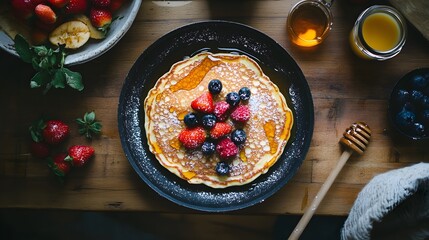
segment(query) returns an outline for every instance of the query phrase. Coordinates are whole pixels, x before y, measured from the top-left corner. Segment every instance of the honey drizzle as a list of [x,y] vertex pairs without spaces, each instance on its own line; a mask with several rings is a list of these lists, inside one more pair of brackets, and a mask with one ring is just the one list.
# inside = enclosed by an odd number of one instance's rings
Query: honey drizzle
[[179,80],[176,84],[171,86],[170,89],[173,93],[179,90],[191,90],[197,87],[199,84],[204,78],[207,73],[215,66],[219,65],[222,61],[212,61],[210,58],[206,57],[201,63],[201,64],[191,70],[189,74],[183,78]]
[[292,113],[289,111],[286,112],[284,128],[282,133],[280,137],[280,138],[284,140],[288,140],[290,136],[291,130],[290,132],[293,121]]
[[171,147],[172,147],[177,150],[179,150],[181,146],[180,141],[179,142],[178,138],[172,138],[169,143]]
[[271,121],[266,122],[263,127],[267,138],[269,143],[270,149],[271,154],[275,154],[277,150],[278,144],[275,140],[275,130],[276,130],[275,126],[275,122],[273,120],[269,120]]
[[189,111],[183,111],[179,113],[178,114],[177,116],[178,120],[183,120],[186,115],[188,112]]
[[239,154],[240,158],[243,162],[247,162],[247,157],[246,157],[244,149],[242,149]]
[[185,178],[189,180],[190,179],[191,179],[196,176],[196,173],[191,171],[186,171],[188,172],[183,172],[182,174]]

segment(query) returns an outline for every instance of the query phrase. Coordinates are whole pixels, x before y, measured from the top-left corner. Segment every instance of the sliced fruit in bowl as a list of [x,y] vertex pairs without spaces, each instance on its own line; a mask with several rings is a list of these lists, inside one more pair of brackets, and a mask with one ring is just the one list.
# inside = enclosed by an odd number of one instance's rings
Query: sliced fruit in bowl
[[57,46],[61,45],[65,45],[65,48],[70,49],[75,49],[79,48],[85,44],[89,40],[90,36],[90,32],[88,26],[82,22],[77,20],[73,21],[69,21],[62,24],[49,34],[49,41],[53,44]]
[[[68,46],[66,43],[66,48],[74,49],[67,52],[67,56],[64,63],[66,65],[71,65],[80,64],[91,60],[103,54],[116,44],[124,35],[129,29],[137,14],[142,0],[24,0],[12,0],[10,5],[5,2],[0,3],[0,48],[18,57],[18,55],[14,47],[14,38],[17,34],[21,34],[29,41],[34,41],[34,45],[42,43],[49,39],[52,45],[63,44],[67,41],[72,41]],[[67,36],[77,34],[79,39]],[[108,6],[101,10],[101,6]],[[86,28],[82,26],[86,24]]]

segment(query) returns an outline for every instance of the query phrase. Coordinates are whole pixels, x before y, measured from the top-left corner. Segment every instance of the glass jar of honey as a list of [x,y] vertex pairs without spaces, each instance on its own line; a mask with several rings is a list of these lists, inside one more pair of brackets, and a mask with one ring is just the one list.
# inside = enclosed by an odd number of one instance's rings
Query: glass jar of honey
[[407,31],[405,20],[397,10],[391,7],[382,5],[375,5],[368,8],[359,15],[350,34],[350,45],[354,53],[358,56],[364,59],[381,61],[389,59],[397,55],[405,44]]
[[290,11],[287,20],[287,27],[290,39],[295,44],[302,47],[312,47],[319,44],[327,37],[332,25],[332,14],[330,8],[334,0],[303,0],[294,5]]

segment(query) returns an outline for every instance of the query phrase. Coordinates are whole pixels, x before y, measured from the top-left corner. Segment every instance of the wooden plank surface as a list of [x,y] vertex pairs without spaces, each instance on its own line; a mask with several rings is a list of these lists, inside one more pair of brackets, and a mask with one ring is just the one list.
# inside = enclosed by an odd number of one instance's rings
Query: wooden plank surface
[[[348,45],[348,34],[357,16],[367,6],[350,4],[345,1],[338,1],[333,5],[334,23],[332,31],[323,44],[312,50],[296,48],[288,41],[286,30],[286,17],[295,0],[279,1],[199,1],[181,2],[182,7],[168,2],[144,1],[132,27],[119,43],[104,55],[88,63],[71,68],[83,75],[86,89],[81,93],[69,89],[52,91],[44,96],[40,91],[29,89],[29,80],[34,73],[30,67],[4,52],[0,53],[1,86],[0,91],[1,115],[0,122],[0,208],[9,208],[140,211],[178,213],[195,212],[179,206],[161,197],[140,180],[123,154],[117,127],[117,110],[119,94],[126,75],[136,59],[154,41],[171,30],[189,23],[213,19],[225,19],[247,24],[269,35],[287,50],[298,63],[307,79],[313,96],[315,116],[314,134],[308,154],[302,166],[292,181],[271,197],[258,205],[236,212],[246,214],[300,214],[311,201],[342,152],[338,142],[344,130],[353,122],[359,120],[366,121],[374,132],[371,142],[365,154],[361,157],[352,156],[340,174],[317,213],[329,215],[346,215],[362,187],[377,174],[419,162],[429,162],[428,151],[422,147],[395,139],[387,118],[387,99],[396,81],[410,70],[420,67],[429,67],[429,43],[410,25],[408,40],[402,52],[396,58],[383,62],[370,62],[359,59],[353,55]],[[28,125],[42,114],[64,120],[71,125],[71,137],[62,147],[80,143],[92,144],[96,150],[96,155],[91,164],[83,169],[72,172],[64,185],[58,184],[47,168],[45,162],[30,157]],[[102,135],[88,143],[78,134],[74,119],[91,110],[95,110],[103,125]]]

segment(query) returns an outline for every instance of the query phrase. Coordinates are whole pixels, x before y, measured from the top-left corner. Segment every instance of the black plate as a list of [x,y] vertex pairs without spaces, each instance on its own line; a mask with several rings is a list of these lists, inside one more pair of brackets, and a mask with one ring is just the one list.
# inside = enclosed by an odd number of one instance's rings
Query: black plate
[[[309,147],[314,127],[314,112],[312,99],[309,87],[302,72],[296,63],[286,51],[281,46],[268,36],[248,26],[232,22],[218,21],[209,21],[186,25],[167,34],[160,38],[144,51],[132,67],[124,83],[119,101],[118,118],[118,124],[121,141],[125,154],[134,169],[143,180],[153,189],[162,196],[180,205],[193,209],[212,212],[220,212],[241,209],[263,201],[284,186],[295,174],[305,157]],[[259,63],[265,72],[280,89],[285,96],[294,114],[294,124],[291,138],[279,160],[268,172],[247,185],[222,189],[215,189],[202,185],[190,184],[171,173],[159,164],[154,155],[149,152],[144,127],[144,119],[143,102],[148,92],[154,85],[157,79],[169,70],[172,65],[187,56],[191,56],[204,50],[208,50],[212,52],[238,52],[249,55]]]

